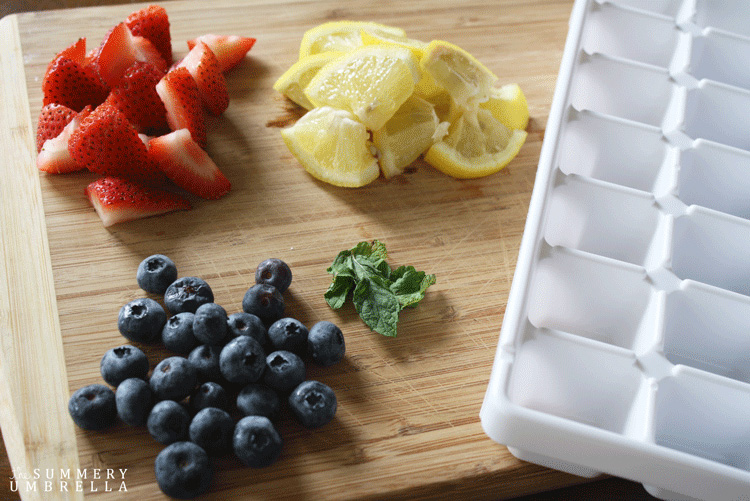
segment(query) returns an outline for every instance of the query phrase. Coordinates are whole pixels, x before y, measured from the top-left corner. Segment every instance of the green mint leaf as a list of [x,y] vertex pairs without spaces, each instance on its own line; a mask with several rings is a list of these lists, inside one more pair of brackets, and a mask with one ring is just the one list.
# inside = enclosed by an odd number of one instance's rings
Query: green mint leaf
[[402,308],[415,305],[423,299],[427,288],[431,285],[435,283],[436,279],[435,275],[429,275],[422,271],[416,271],[413,266],[406,267],[402,266],[393,272],[392,276],[399,277],[389,286],[390,290],[394,293]]
[[362,279],[355,287],[352,298],[356,310],[364,322],[374,331],[386,336],[395,337],[397,333],[398,314],[400,306],[398,301],[388,288],[384,287],[376,280]]
[[340,274],[335,277],[324,295],[324,298],[331,308],[338,309],[343,306],[349,294],[355,287],[355,282],[353,278],[344,274]]

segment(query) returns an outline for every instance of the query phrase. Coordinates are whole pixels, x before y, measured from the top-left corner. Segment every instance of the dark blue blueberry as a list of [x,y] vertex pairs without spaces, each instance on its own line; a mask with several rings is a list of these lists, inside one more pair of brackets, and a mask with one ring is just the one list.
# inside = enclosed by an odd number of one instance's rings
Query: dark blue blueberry
[[274,286],[279,292],[284,293],[288,288],[292,281],[292,273],[290,267],[282,260],[275,258],[271,258],[265,260],[258,265],[255,274],[255,281],[259,284],[268,284]]
[[243,388],[238,394],[236,401],[237,408],[244,416],[254,415],[263,416],[273,420],[278,416],[280,409],[280,400],[278,395],[275,391],[264,384],[258,383],[250,383]]
[[227,324],[230,337],[247,336],[251,337],[263,345],[267,342],[267,330],[263,322],[258,316],[244,312],[239,312],[229,315]]
[[334,417],[337,407],[337,400],[335,394],[331,388],[323,383],[310,380],[302,383],[296,388],[292,392],[288,399],[290,408],[295,416],[304,427],[309,428],[317,428],[326,424]]
[[146,343],[153,341],[159,337],[167,320],[166,313],[161,305],[152,299],[148,298],[140,298],[132,301],[121,307],[118,317],[118,328],[121,334],[128,339],[135,342]]
[[308,339],[307,350],[313,361],[318,364],[324,366],[330,366],[340,361],[345,356],[345,343],[343,334],[340,328],[331,322],[327,321],[322,321],[313,325],[308,334]]
[[266,358],[266,366],[263,378],[264,383],[271,388],[282,393],[288,393],[305,380],[305,366],[303,360],[297,355],[289,351],[281,350],[270,353]]
[[232,340],[223,347],[220,354],[220,370],[223,377],[228,381],[232,383],[245,384],[258,381],[262,375],[265,365],[265,353],[261,345],[253,338],[246,336],[240,336]]
[[192,499],[204,493],[210,488],[213,475],[213,469],[208,454],[199,446],[191,442],[176,442],[165,448],[157,455],[154,466],[157,483],[164,494],[177,499]]
[[90,430],[99,430],[107,428],[114,424],[117,416],[115,397],[113,390],[106,386],[101,384],[93,384],[83,387],[73,393],[69,400],[68,409],[72,419],[76,425],[83,429]]
[[193,326],[194,314],[190,312],[181,312],[170,317],[167,321],[162,331],[161,335],[163,343],[167,349],[173,352],[186,355],[199,344],[193,332]]
[[286,350],[300,355],[304,354],[307,346],[308,330],[306,326],[300,321],[290,317],[285,317],[274,322],[268,329],[268,336],[271,346],[276,350]]
[[188,359],[192,365],[196,368],[199,380],[204,381],[210,381],[219,382],[223,380],[219,365],[221,347],[209,345],[199,345],[190,352]]
[[233,441],[233,449],[236,456],[247,466],[258,468],[269,466],[277,460],[281,452],[282,446],[281,436],[268,418],[261,416],[247,416],[239,420],[234,430]]
[[151,293],[160,294],[164,294],[169,285],[175,281],[178,275],[176,265],[169,257],[159,254],[155,254],[144,259],[138,266],[136,276],[138,285],[144,290]]
[[179,356],[173,356],[164,359],[155,366],[150,379],[150,385],[157,400],[172,400],[179,401],[190,395],[197,384],[197,370],[186,358]]
[[187,410],[177,402],[170,400],[164,400],[155,404],[151,410],[146,422],[147,429],[152,437],[158,442],[165,445],[188,439],[188,431],[191,418]]
[[229,407],[229,399],[225,389],[216,382],[207,381],[196,388],[190,396],[189,405],[192,412],[195,413],[207,407],[216,407],[227,411]]
[[232,437],[235,425],[233,420],[229,414],[224,410],[213,407],[209,407],[199,411],[193,418],[189,427],[189,436],[191,441],[198,445],[210,454],[222,454],[231,451],[232,443]]
[[283,295],[274,286],[266,284],[256,284],[248,289],[243,298],[242,306],[244,312],[256,315],[266,324],[270,324],[282,317],[285,308]]
[[106,351],[100,362],[100,370],[103,380],[113,386],[117,386],[126,379],[131,378],[137,378],[146,379],[149,371],[149,364],[146,354],[140,349],[131,345],[123,345]]
[[131,426],[144,426],[153,406],[153,393],[148,383],[142,379],[136,378],[130,378],[123,381],[117,388],[115,394],[117,413],[121,420],[125,423]]
[[223,344],[226,340],[228,327],[227,326],[228,318],[225,309],[216,303],[211,302],[199,306],[195,312],[193,323],[193,332],[197,340],[201,343],[215,345]]
[[194,313],[200,305],[213,302],[214,298],[213,292],[207,282],[200,278],[196,277],[184,277],[178,279],[169,285],[164,294],[164,304],[171,313],[174,314],[186,311]]

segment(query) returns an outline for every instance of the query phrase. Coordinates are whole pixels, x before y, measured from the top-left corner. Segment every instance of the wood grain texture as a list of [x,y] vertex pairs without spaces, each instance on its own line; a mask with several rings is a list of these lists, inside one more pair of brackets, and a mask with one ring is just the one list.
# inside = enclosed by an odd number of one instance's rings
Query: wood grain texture
[[[572,1],[476,1],[374,2],[224,1],[212,2],[167,2],[176,58],[187,54],[185,40],[206,32],[237,33],[259,39],[248,58],[227,76],[232,102],[224,116],[210,119],[208,151],[234,185],[230,195],[219,201],[196,201],[194,210],[105,229],[81,192],[92,175],[40,176],[33,168],[33,125],[41,104],[40,84],[44,69],[55,53],[84,35],[93,48],[108,30],[139,5],[127,5],[20,14],[3,20],[3,31],[16,22],[20,48],[15,58],[3,51],[3,69],[14,60],[16,76],[3,74],[3,147],[22,156],[4,165],[3,194],[21,192],[17,220],[3,210],[3,233],[5,274],[21,251],[31,245],[33,265],[19,267],[15,281],[25,281],[25,294],[47,293],[47,308],[32,310],[9,285],[3,291],[3,366],[8,382],[4,391],[3,435],[13,466],[52,468],[47,456],[31,456],[30,444],[68,456],[75,450],[80,469],[125,468],[128,498],[163,499],[153,478],[153,460],[161,448],[143,430],[120,425],[106,432],[72,431],[64,406],[71,391],[99,380],[99,359],[106,350],[124,342],[115,325],[119,306],[143,294],[135,282],[135,269],[140,260],[156,251],[173,257],[182,276],[198,275],[210,282],[218,302],[230,312],[239,311],[242,295],[252,282],[255,266],[266,257],[280,257],[291,265],[296,279],[287,294],[287,312],[309,325],[324,319],[340,324],[347,339],[347,358],[328,370],[309,366],[308,376],[333,386],[340,402],[336,420],[318,431],[304,430],[285,415],[278,424],[286,443],[281,459],[271,468],[250,471],[231,458],[220,458],[210,499],[307,497],[315,499],[444,497],[507,498],[587,481],[519,461],[484,435],[477,417],[490,371],[520,242],[546,120],[566,33]],[[501,83],[518,82],[526,94],[532,116],[526,146],[503,172],[478,180],[459,181],[445,176],[419,161],[403,176],[355,190],[340,189],[315,181],[299,167],[280,140],[279,126],[292,122],[298,113],[270,87],[295,60],[303,31],[333,18],[371,20],[403,27],[411,37],[426,40],[441,38],[461,45],[499,75]],[[340,250],[376,238],[386,243],[392,265],[410,264],[439,278],[419,307],[403,312],[397,339],[385,339],[367,330],[351,307],[334,313],[321,297],[330,279],[324,270]],[[42,374],[32,374],[28,386],[43,394],[41,406],[19,387],[18,372],[6,370],[9,353],[24,373],[42,356],[50,359]],[[21,440],[30,424],[14,407],[14,392],[23,409],[46,426],[60,426],[60,432]],[[39,317],[46,330],[23,331],[9,316]],[[121,498],[123,493],[107,492],[99,482],[85,493],[87,498]],[[153,366],[167,352],[157,346],[144,346]],[[18,350],[34,350],[16,355],[4,345],[12,337]],[[23,88],[24,72],[27,96],[6,96]]]

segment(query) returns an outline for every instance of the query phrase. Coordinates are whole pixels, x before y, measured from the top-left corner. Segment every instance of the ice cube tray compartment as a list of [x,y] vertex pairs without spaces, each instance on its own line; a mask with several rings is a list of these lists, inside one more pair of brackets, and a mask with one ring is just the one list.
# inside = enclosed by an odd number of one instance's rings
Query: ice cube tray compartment
[[576,0],[542,151],[525,230],[490,379],[480,415],[486,433],[523,459],[589,477],[602,472],[642,482],[649,492],[663,499],[750,499],[750,173],[750,2],[735,0]]

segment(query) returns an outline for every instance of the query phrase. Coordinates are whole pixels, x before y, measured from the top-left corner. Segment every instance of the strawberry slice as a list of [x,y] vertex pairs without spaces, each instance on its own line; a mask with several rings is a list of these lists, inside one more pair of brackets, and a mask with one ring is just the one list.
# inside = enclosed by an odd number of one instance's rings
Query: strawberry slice
[[[48,138],[44,141],[37,156],[37,166],[39,170],[53,174],[58,174],[72,172],[81,170],[85,167],[74,160],[69,151],[69,140],[74,131],[79,127],[84,118],[90,114],[92,106],[88,105],[79,113],[74,112],[70,119],[63,127],[58,134]],[[49,128],[47,132],[52,133],[52,128]],[[61,105],[47,105],[49,106],[59,106]]]
[[112,88],[105,102],[115,106],[123,113],[130,123],[140,131],[152,134],[158,134],[170,131],[166,119],[166,110],[155,88],[163,74],[151,64],[140,61],[136,61],[124,74],[116,86]]
[[205,43],[214,53],[217,58],[221,71],[224,72],[236,66],[245,56],[253,46],[256,41],[255,38],[244,37],[235,35],[227,35],[205,34],[193,39],[187,41],[188,47],[191,51],[199,42]]
[[133,12],[126,18],[125,23],[133,35],[137,36],[141,36],[149,40],[159,52],[161,56],[168,66],[172,65],[173,61],[170,29],[170,25],[167,13],[163,7],[156,5],[151,5],[140,10]]
[[122,177],[153,185],[163,182],[165,177],[153,164],[148,157],[146,146],[140,138],[137,131],[128,121],[124,114],[114,106],[106,103],[99,106],[81,122],[80,126],[71,135],[68,146],[71,155],[78,164],[86,166],[90,171],[104,175]]
[[85,189],[85,193],[102,221],[104,226],[108,227],[118,223],[159,215],[178,210],[186,210],[191,208],[189,201],[178,194],[147,186],[131,181],[115,177],[104,177],[89,184]]
[[211,49],[204,42],[199,41],[190,51],[187,55],[176,67],[186,67],[197,84],[203,103],[211,113],[218,116],[226,110],[229,104],[229,95],[226,82],[219,66],[218,60]]
[[218,199],[225,195],[231,188],[230,182],[219,169],[209,156],[191,137],[190,132],[186,129],[180,129],[166,135],[154,138],[149,141],[148,153],[158,167],[176,184],[191,193],[205,199]]
[[42,82],[43,100],[43,105],[54,103],[61,104],[77,112],[82,110],[85,106],[90,104],[96,106],[106,99],[108,90],[93,68],[86,65],[85,52],[86,38],[81,38],[73,44],[59,53],[49,64]]
[[196,83],[187,68],[181,67],[170,70],[156,85],[156,91],[164,104],[166,109],[166,116],[168,124],[173,131],[185,128],[189,130],[193,140],[204,148],[207,141],[205,118],[201,102],[200,92]]
[[163,73],[167,71],[169,66],[154,45],[147,39],[141,36],[134,36],[123,21],[117,25],[107,34],[99,47],[91,58],[91,63],[107,86],[111,88],[117,85],[120,79],[129,67],[136,61],[141,61],[149,63]]
[[41,151],[42,146],[46,140],[55,138],[60,134],[65,127],[78,113],[74,110],[60,104],[55,103],[51,103],[44,106],[41,111],[38,120],[36,137],[37,143],[37,152]]

